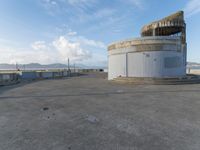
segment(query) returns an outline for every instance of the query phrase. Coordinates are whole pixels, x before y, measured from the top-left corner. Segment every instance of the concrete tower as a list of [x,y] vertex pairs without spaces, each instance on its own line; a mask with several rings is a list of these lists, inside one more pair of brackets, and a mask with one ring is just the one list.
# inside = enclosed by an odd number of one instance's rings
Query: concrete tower
[[187,54],[186,33],[186,25],[184,19],[184,14],[182,10],[178,12],[158,21],[156,21],[144,26],[141,31],[141,37],[133,39],[126,40],[113,43],[108,47],[108,79],[110,80],[114,79],[118,77],[144,77],[161,78],[178,77],[182,77],[186,75],[186,58]]

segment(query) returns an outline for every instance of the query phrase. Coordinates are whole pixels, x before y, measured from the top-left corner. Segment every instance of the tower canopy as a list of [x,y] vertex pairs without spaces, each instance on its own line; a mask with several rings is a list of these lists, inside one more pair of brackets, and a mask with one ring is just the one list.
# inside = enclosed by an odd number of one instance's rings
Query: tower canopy
[[185,35],[186,33],[186,25],[184,19],[184,13],[183,11],[179,11],[171,15],[160,20],[156,21],[144,26],[141,30],[141,36],[166,36],[175,35],[180,33],[182,38],[182,42],[185,43],[186,41]]

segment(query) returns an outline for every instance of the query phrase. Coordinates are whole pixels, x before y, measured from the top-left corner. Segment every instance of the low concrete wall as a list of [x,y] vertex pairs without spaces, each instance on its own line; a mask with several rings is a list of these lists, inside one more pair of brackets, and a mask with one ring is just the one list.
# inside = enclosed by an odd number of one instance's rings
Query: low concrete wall
[[63,74],[64,77],[70,76],[69,75],[68,71],[64,71]]
[[21,79],[27,80],[42,79],[58,78],[66,77],[71,76],[70,73],[66,70],[56,70],[58,71],[54,70],[50,70],[46,71],[22,71],[21,74]]
[[37,75],[36,71],[22,71],[21,75],[21,79],[30,79],[31,80],[39,78],[38,77],[38,73]]
[[44,78],[53,78],[53,72],[41,72],[41,77]]
[[46,71],[16,71],[18,72],[12,71],[0,72],[0,86],[3,85],[8,85],[17,83],[21,80],[29,80],[46,79],[52,79],[57,78],[70,77],[77,76],[80,74],[77,72],[69,72],[66,70],[50,70]]
[[37,78],[38,79],[46,79],[53,78],[53,72],[43,71],[38,71],[36,72]]
[[88,72],[104,72],[104,69],[80,69],[79,72],[87,73]]
[[53,72],[53,78],[56,78],[63,77],[63,72],[61,71],[62,72],[57,71],[59,72]]
[[19,75],[16,73],[0,73],[0,85],[8,85],[16,83],[19,81]]

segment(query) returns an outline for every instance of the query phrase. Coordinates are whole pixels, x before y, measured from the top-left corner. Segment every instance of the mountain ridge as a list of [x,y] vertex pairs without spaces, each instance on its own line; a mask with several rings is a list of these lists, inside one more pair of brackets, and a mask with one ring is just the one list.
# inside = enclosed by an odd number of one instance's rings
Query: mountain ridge
[[[67,69],[69,65],[60,63],[46,64],[33,63],[25,64],[13,64],[3,63],[1,64],[0,65],[0,70],[16,70],[17,68],[21,70],[35,70],[52,69]],[[106,66],[89,66],[81,64],[75,64],[75,68],[86,69],[92,69],[107,68]],[[74,68],[74,65],[70,65],[70,68]]]

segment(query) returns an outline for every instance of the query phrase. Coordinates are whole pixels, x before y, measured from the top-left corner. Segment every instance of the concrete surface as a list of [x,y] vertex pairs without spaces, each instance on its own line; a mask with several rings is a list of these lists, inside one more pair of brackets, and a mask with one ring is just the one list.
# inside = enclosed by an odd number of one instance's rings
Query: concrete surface
[[65,79],[45,80],[29,83],[21,83],[17,85],[5,87],[0,87],[0,150],[200,150],[200,85],[160,85],[155,86],[151,85],[123,85],[107,81],[105,74],[89,74],[91,75]]

